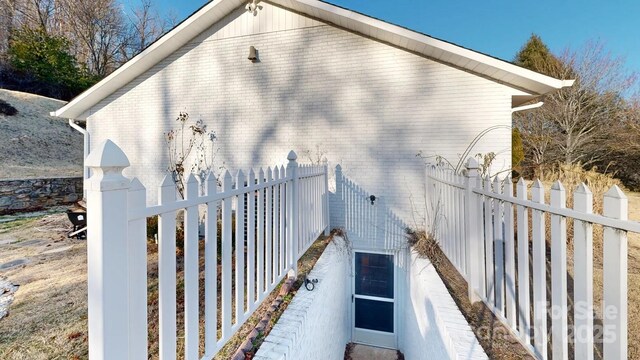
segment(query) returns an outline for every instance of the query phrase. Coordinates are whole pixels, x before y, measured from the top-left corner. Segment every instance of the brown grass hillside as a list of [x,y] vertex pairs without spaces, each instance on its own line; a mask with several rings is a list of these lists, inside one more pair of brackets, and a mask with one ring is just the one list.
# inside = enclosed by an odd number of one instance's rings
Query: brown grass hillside
[[0,89],[0,99],[14,107],[19,111],[16,115],[10,116],[0,113],[0,179],[12,179],[45,177],[82,176],[83,140],[82,135],[69,127],[67,120],[49,116],[49,112],[55,110],[64,105],[62,101],[31,94]]

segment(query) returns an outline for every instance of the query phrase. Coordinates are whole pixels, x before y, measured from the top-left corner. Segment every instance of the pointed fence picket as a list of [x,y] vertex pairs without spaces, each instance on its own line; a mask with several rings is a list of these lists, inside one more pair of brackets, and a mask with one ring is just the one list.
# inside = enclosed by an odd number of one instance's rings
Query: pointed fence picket
[[[547,358],[547,290],[546,267],[546,240],[545,215],[543,211],[534,208],[532,216],[532,227],[533,249],[532,253],[533,269],[533,302],[534,324],[534,341],[536,353],[540,358]],[[532,199],[534,203],[544,204],[544,188],[542,183],[538,179],[533,183],[532,192]]]
[[[185,185],[183,201],[178,199],[175,184],[170,176],[165,177],[159,188],[158,205],[146,206],[146,189],[137,179],[129,180],[120,173],[130,164],[123,152],[109,140],[99,145],[87,163],[97,175],[88,180],[88,211],[97,216],[91,217],[88,230],[92,237],[89,249],[89,349],[91,358],[138,359],[148,357],[146,219],[158,215],[158,277],[159,359],[175,359],[181,352],[185,359],[212,359],[259,306],[287,275],[296,276],[297,261],[318,237],[329,228],[327,166],[298,165],[294,151],[289,154],[286,171],[283,166],[247,172],[238,171],[234,178],[227,170],[221,178],[221,190],[215,175],[208,173],[201,195],[199,182],[195,176],[189,175]],[[184,244],[184,264],[183,279],[177,279],[176,243],[178,220],[182,223]],[[178,349],[177,308],[177,291],[184,291],[184,348]],[[204,298],[200,297],[200,276],[204,276]],[[204,232],[199,234],[200,215],[204,215]],[[200,352],[200,339],[204,339],[204,353]],[[109,319],[111,326],[103,327],[104,319]],[[204,316],[199,315],[203,302]],[[205,269],[201,275],[201,258]]]
[[[469,283],[469,296],[472,301],[483,301],[536,358],[569,359],[593,359],[598,347],[596,340],[602,341],[603,359],[627,359],[627,289],[627,232],[640,233],[640,223],[627,220],[627,198],[616,185],[605,194],[603,215],[593,214],[593,195],[584,183],[573,192],[573,209],[566,208],[566,191],[560,182],[553,183],[550,194],[550,203],[546,204],[543,184],[537,180],[531,184],[531,196],[526,182],[522,179],[517,182],[515,195],[511,178],[483,178],[478,175],[478,163],[473,159],[468,160],[466,174],[457,174],[440,166],[428,165],[426,171],[426,231],[437,241],[445,255]],[[604,227],[603,244],[603,300],[601,304],[594,304],[593,268],[594,264],[593,224]],[[568,290],[567,219],[573,219],[573,294]],[[594,314],[602,314],[602,327],[594,326]],[[569,320],[569,304],[573,313],[573,324]],[[549,218],[550,232],[545,227]]]

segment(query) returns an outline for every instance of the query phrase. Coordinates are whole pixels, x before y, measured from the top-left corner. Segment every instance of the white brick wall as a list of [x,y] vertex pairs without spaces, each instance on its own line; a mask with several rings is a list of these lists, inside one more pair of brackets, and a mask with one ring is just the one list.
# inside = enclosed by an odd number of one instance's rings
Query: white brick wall
[[[176,125],[174,120],[180,111],[187,111],[194,118],[201,118],[220,136],[220,157],[229,169],[278,163],[285,164],[288,151],[294,148],[301,156],[305,150],[325,149],[331,170],[340,163],[345,175],[367,192],[384,199],[389,215],[398,217],[410,226],[420,226],[422,222],[424,171],[423,161],[415,156],[420,151],[430,155],[438,154],[454,161],[478,133],[493,125],[511,125],[511,95],[518,91],[498,83],[361,36],[281,10],[263,2],[264,8],[256,18],[239,10],[226,17],[224,24],[212,27],[175,53],[91,109],[88,124],[93,147],[108,137],[114,140],[128,155],[132,165],[124,174],[138,177],[152,191],[149,201],[155,201],[155,190],[165,172],[168,159],[163,134]],[[506,129],[498,129],[481,141],[471,153],[499,152],[496,167],[507,167],[510,163],[511,133]],[[344,204],[332,201],[332,226],[345,225]],[[251,45],[259,50],[260,62],[252,63],[246,59]]]
[[[350,281],[347,252],[342,248],[330,243],[310,273],[309,278],[319,280],[313,291],[308,291],[302,286],[299,291],[265,340],[256,354],[255,360],[277,360],[281,359],[294,360],[306,359],[313,360],[329,360],[342,359],[346,344],[350,341],[351,333],[349,311]],[[334,241],[341,242],[341,238]]]
[[432,264],[426,259],[418,258],[415,253],[411,253],[405,280],[403,296],[403,319],[399,339],[399,348],[404,354],[406,359],[416,360],[439,359],[488,359],[474,334],[458,308]]

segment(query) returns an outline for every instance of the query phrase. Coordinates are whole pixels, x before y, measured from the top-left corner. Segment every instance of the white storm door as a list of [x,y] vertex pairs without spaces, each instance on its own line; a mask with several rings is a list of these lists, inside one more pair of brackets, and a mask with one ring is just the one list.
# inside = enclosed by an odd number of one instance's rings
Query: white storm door
[[389,254],[356,251],[354,255],[354,265],[353,304],[353,342],[382,347],[396,349],[396,330],[395,273],[394,256]]

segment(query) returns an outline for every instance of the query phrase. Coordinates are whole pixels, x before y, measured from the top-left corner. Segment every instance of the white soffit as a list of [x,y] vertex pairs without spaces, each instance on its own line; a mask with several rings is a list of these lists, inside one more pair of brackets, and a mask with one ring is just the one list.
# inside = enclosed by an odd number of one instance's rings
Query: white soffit
[[[560,80],[517,66],[505,61],[483,54],[395,25],[346,9],[317,0],[269,0],[268,2],[293,11],[390,44],[478,75],[492,79],[536,96],[544,94],[573,84],[573,80]],[[86,111],[161,61],[238,7],[246,5],[248,0],[219,0],[208,3],[138,55],[98,83],[74,99],[65,106],[50,114],[60,117],[76,119],[83,119]]]

